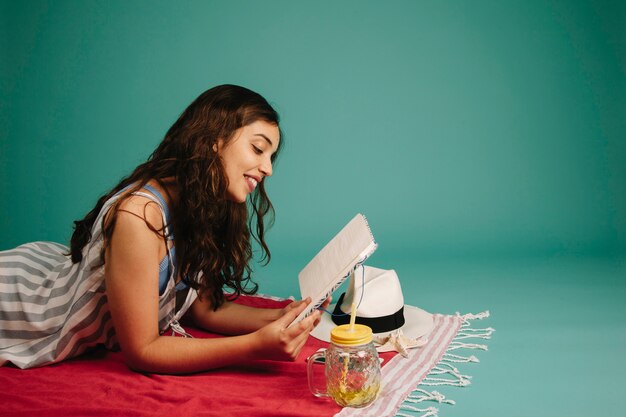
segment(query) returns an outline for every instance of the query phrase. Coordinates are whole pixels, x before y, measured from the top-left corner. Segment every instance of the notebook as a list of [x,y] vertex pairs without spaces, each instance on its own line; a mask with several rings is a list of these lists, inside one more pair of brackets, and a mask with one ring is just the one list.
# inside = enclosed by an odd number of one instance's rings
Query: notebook
[[365,216],[359,213],[333,238],[319,252],[302,270],[299,274],[299,282],[302,299],[310,297],[312,301],[308,308],[299,314],[290,326],[309,316],[315,310],[347,279],[355,268],[364,262],[376,250],[377,246]]

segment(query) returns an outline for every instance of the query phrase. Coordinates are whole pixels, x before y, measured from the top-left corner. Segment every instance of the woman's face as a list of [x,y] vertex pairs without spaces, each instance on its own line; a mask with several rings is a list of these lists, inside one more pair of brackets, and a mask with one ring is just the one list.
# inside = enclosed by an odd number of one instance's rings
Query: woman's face
[[235,202],[243,203],[250,194],[264,178],[272,175],[272,165],[271,158],[278,148],[280,135],[278,126],[262,120],[258,120],[235,131],[233,138],[226,144],[222,141],[218,142],[217,152],[222,159],[229,184],[227,190],[227,198]]

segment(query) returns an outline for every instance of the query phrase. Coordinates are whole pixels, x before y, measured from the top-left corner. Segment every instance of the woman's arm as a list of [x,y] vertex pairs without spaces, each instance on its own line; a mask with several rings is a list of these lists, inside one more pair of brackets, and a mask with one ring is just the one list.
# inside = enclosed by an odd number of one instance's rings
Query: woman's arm
[[[295,360],[319,317],[318,311],[292,327],[287,327],[307,305],[303,302],[288,310],[278,319],[246,335],[214,339],[184,338],[159,335],[158,322],[158,263],[165,254],[165,244],[163,239],[149,229],[143,217],[158,230],[162,224],[160,210],[142,197],[134,196],[125,201],[120,208],[127,211],[118,212],[116,224],[106,252],[105,275],[109,307],[119,342],[128,365],[135,370],[160,373],[190,373],[228,365],[251,359]],[[269,315],[254,325],[270,319]]]
[[[307,305],[310,303],[310,299],[295,301],[283,308],[276,309],[270,308],[262,308],[247,306],[227,301],[215,311],[206,297],[198,297],[191,307],[189,312],[191,317],[196,325],[209,331],[227,335],[240,335],[250,333],[258,330],[283,316],[292,309],[301,307],[302,304]],[[328,301],[323,305],[328,305]]]

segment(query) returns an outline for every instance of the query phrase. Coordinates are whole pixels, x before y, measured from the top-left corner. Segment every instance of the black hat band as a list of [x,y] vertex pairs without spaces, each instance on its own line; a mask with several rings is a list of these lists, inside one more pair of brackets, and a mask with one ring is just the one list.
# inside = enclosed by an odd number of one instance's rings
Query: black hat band
[[[365,325],[371,328],[374,333],[380,333],[392,331],[400,328],[405,324],[405,320],[403,312],[405,306],[403,306],[397,311],[390,315],[370,318],[360,317],[357,315],[355,323]],[[350,324],[350,314],[345,314],[340,307],[343,302],[345,291],[340,297],[335,307],[331,317],[333,322],[338,325],[346,324]]]

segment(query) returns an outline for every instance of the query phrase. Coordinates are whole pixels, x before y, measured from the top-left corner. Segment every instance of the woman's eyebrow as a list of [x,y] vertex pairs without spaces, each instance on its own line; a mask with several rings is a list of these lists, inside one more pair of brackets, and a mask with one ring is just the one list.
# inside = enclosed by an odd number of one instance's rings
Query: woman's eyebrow
[[256,133],[255,136],[260,136],[264,138],[270,145],[271,146],[273,147],[273,144],[271,140],[265,135],[261,133]]

